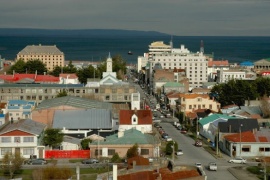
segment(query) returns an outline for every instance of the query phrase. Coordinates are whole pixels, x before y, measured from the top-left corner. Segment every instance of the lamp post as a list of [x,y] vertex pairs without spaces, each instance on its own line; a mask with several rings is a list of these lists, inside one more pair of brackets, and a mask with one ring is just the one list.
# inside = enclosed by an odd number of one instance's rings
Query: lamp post
[[240,124],[239,130],[240,132],[240,156],[241,158],[242,148],[242,140],[241,133],[243,124]]

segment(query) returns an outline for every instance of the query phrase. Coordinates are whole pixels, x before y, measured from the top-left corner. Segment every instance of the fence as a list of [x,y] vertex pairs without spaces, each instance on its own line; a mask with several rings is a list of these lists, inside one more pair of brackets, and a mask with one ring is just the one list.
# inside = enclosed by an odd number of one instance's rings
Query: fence
[[46,150],[45,153],[45,158],[48,159],[53,158],[57,159],[66,158],[90,158],[90,150]]

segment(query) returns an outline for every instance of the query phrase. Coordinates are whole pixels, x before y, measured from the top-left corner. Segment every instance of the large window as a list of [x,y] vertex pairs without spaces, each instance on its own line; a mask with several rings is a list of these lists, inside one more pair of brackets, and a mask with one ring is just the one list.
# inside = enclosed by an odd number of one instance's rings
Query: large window
[[34,142],[34,137],[23,137],[23,142]]
[[1,148],[1,155],[4,155],[9,152],[12,152],[12,148]]
[[115,153],[115,149],[108,149],[108,155],[114,155]]
[[[99,149],[99,151],[98,151],[98,149],[95,150],[95,156],[101,156],[102,155],[102,149]],[[99,153],[98,152],[99,152]]]
[[242,148],[242,152],[250,152],[250,148],[252,147],[249,146],[243,146]]
[[4,143],[10,143],[11,141],[11,137],[1,137],[1,142]]
[[21,141],[20,137],[14,137],[14,142],[16,143],[20,143]]
[[149,149],[141,149],[141,155],[149,155]]
[[23,148],[23,155],[33,155],[34,153],[34,148]]

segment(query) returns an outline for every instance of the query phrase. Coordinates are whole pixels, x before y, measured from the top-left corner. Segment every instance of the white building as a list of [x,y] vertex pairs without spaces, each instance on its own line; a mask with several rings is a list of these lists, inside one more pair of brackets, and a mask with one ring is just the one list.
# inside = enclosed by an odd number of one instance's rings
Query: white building
[[228,82],[228,81],[233,79],[238,80],[255,80],[256,78],[256,73],[250,72],[251,71],[246,71],[238,69],[234,69],[226,70],[220,69],[222,70],[217,71],[217,82],[220,83],[224,83]]
[[78,76],[74,73],[72,74],[60,74],[59,76],[60,80],[59,84],[80,84],[79,79],[78,81]]

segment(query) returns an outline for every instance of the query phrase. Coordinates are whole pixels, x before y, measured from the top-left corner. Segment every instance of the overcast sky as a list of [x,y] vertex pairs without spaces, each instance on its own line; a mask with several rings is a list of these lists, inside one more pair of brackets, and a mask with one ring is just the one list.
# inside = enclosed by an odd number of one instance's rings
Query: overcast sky
[[117,29],[132,30],[155,31],[181,36],[196,35],[200,36],[209,35],[235,35],[270,36],[270,0],[1,0],[0,5],[0,28],[30,28],[53,29]]

